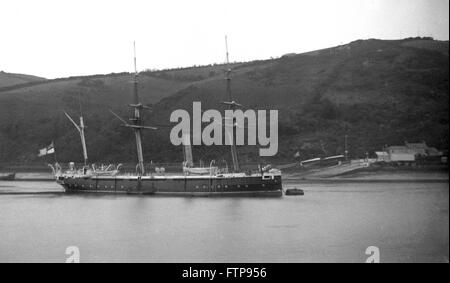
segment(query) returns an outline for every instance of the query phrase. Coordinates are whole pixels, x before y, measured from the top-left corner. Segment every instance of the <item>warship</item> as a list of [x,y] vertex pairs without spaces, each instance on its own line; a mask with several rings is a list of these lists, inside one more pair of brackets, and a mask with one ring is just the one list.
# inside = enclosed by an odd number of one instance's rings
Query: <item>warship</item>
[[[69,162],[69,170],[63,170],[59,164],[52,167],[56,182],[62,186],[67,193],[100,193],[183,196],[272,196],[277,197],[282,196],[282,178],[281,171],[267,166],[259,168],[253,172],[240,169],[236,145],[233,141],[230,146],[233,165],[232,169],[219,169],[212,160],[209,167],[193,167],[190,159],[183,162],[182,174],[165,174],[164,169],[156,172],[145,172],[141,133],[144,129],[157,130],[157,127],[144,126],[141,112],[148,107],[140,102],[138,91],[138,73],[136,65],[136,50],[134,45],[133,103],[128,105],[133,109],[134,114],[129,123],[111,111],[117,118],[121,120],[124,126],[133,130],[135,137],[137,157],[136,171],[132,173],[122,173],[120,164],[116,166],[112,165],[97,168],[93,165],[89,166],[84,131],[85,126],[81,113],[79,126],[66,112],[67,118],[72,122],[80,134],[83,151],[84,165],[81,169],[75,168],[75,163]],[[232,100],[230,84],[231,80],[231,70],[228,58],[228,46],[226,45],[227,59],[226,82],[226,92],[228,101],[223,103],[233,110],[241,105]]]

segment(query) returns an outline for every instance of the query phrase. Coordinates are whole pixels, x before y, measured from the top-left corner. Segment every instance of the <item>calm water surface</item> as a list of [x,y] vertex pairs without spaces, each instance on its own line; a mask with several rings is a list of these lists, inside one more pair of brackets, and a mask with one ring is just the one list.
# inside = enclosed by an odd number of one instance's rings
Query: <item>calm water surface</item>
[[284,187],[299,187],[305,190],[305,196],[285,196],[281,198],[188,198],[174,197],[100,196],[49,194],[10,195],[1,193],[12,191],[26,192],[43,191],[56,191],[61,188],[51,182],[0,182],[0,262],[64,262],[67,257],[64,252],[68,246],[78,246],[82,262],[245,262],[364,262],[368,256],[364,253],[368,246],[378,246],[382,262],[449,262],[449,183],[363,183],[331,184],[289,184]]

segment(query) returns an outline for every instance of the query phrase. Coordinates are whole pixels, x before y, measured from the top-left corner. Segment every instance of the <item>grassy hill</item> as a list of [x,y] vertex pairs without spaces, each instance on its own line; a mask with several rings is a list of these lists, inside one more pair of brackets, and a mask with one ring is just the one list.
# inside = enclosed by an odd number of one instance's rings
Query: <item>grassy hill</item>
[[[411,142],[425,140],[429,145],[441,148],[448,148],[448,129],[449,69],[448,42],[437,41],[427,38],[416,38],[401,40],[361,40],[337,47],[301,54],[286,56],[276,59],[233,64],[232,90],[234,98],[249,109],[279,109],[280,142],[279,154],[270,161],[281,162],[291,160],[295,152],[300,151],[303,158],[326,154],[338,154],[344,151],[344,135],[348,135],[350,154],[354,157],[364,156],[366,152],[371,153],[386,144],[401,144],[406,140]],[[131,102],[132,85],[130,74],[115,74],[61,79],[0,89],[0,161],[29,162],[37,161],[35,151],[53,139],[57,143],[58,159],[81,161],[81,148],[76,132],[59,110],[64,109],[76,116],[81,98],[87,128],[88,150],[92,161],[135,161],[135,152],[133,136],[129,129],[122,128],[106,109],[111,108],[125,116],[130,116],[130,111],[125,105]],[[144,151],[147,161],[164,162],[178,162],[182,160],[181,149],[169,144],[169,115],[175,109],[192,109],[192,101],[202,101],[203,109],[219,108],[225,96],[224,65],[219,65],[144,72],[140,74],[140,92],[143,103],[153,105],[153,111],[145,116],[147,124],[160,125],[160,131],[144,133]],[[225,158],[229,160],[228,147],[194,147],[194,154],[197,160],[201,158],[206,162],[213,158]],[[242,162],[260,161],[256,147],[239,147]]]
[[20,74],[9,73],[2,71],[0,71],[0,88],[12,86],[17,85],[46,80],[47,79],[43,78],[35,76]]

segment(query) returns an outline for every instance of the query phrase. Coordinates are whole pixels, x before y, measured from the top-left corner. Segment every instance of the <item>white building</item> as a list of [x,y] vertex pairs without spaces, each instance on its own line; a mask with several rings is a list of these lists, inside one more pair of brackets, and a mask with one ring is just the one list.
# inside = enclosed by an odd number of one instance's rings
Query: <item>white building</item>
[[399,146],[390,146],[385,148],[384,151],[376,152],[377,156],[377,161],[380,162],[382,161],[387,162],[412,162],[416,161],[418,157],[435,156],[441,156],[442,152],[438,151],[437,149],[432,147],[428,147],[425,142],[419,143],[411,143],[405,142],[405,145]]

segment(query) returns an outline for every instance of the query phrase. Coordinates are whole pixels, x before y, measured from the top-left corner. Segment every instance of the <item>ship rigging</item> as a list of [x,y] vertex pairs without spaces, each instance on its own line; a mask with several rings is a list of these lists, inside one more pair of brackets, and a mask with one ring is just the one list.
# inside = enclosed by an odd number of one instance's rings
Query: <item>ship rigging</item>
[[[134,53],[133,99],[133,104],[128,104],[133,110],[133,115],[129,123],[110,110],[112,114],[122,122],[123,126],[131,128],[134,132],[136,141],[137,161],[138,163],[136,167],[137,174],[121,174],[119,170],[120,165],[114,170],[94,170],[87,170],[87,152],[84,134],[84,122],[81,114],[80,125],[76,124],[70,116],[65,114],[78,130],[82,141],[84,161],[85,165],[82,170],[75,170],[72,161],[69,170],[64,171],[58,166],[54,172],[57,182],[63,186],[68,193],[117,193],[163,195],[204,196],[282,196],[282,185],[281,172],[275,169],[258,171],[253,173],[249,172],[240,172],[237,152],[234,139],[231,143],[231,151],[233,163],[233,173],[212,170],[213,160],[210,164],[209,174],[191,175],[187,174],[169,175],[160,174],[155,175],[146,173],[142,145],[142,129],[156,130],[156,127],[144,126],[141,111],[148,108],[140,102],[138,91],[138,73],[136,63],[136,49],[133,43]],[[228,69],[226,78],[227,84],[226,92],[228,101],[222,102],[232,110],[242,106],[232,99],[230,83],[231,79],[231,70],[229,66],[227,40],[226,38],[227,64]],[[232,120],[232,128],[233,132],[236,126]],[[234,137],[233,133],[228,133],[230,137]]]

